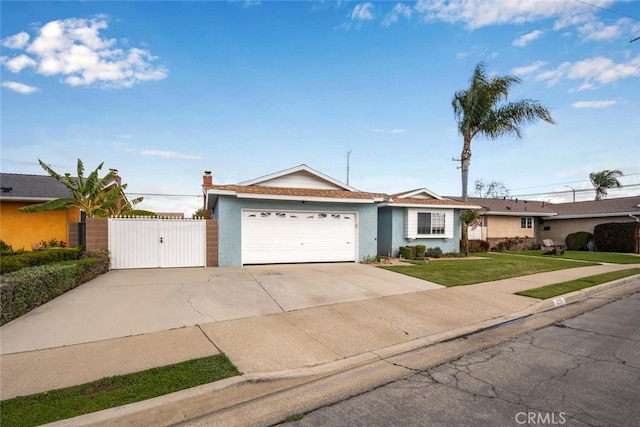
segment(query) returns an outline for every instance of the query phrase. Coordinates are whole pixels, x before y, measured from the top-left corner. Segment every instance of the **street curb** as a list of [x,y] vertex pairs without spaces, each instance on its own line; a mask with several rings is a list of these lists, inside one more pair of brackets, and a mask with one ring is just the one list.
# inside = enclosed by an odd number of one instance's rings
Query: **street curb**
[[[631,292],[633,285],[637,286],[640,275],[635,275],[538,302],[520,311],[435,334],[315,366],[272,372],[248,374],[203,385],[135,403],[46,424],[51,427],[76,426],[172,425],[213,413],[274,394],[282,391],[358,368],[396,356],[440,343],[477,333],[497,326],[583,300],[615,290],[625,292]],[[555,302],[561,298],[563,302]]]

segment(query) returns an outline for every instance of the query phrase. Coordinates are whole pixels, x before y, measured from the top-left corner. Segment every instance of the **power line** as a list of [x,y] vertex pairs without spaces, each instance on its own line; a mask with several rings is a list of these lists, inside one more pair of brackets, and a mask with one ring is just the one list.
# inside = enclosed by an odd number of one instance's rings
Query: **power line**
[[199,198],[204,196],[203,195],[183,194],[174,194],[152,193],[143,193],[127,192],[125,193],[129,195],[142,196],[152,196],[173,197],[195,197]]
[[[574,190],[559,190],[561,191],[548,192],[534,193],[522,194],[510,195],[511,198],[518,197],[518,198],[534,196],[547,196],[558,195],[571,194]],[[640,183],[636,183],[634,184],[622,185],[622,186],[613,188],[610,190],[619,189],[627,189],[631,188],[640,187]],[[576,189],[575,192],[580,193],[593,192],[595,188],[588,188],[584,189]]]
[[[559,183],[549,184],[540,185],[520,188],[510,189],[510,191],[515,191],[539,188],[556,186],[560,186],[568,184],[580,183],[584,182],[588,182],[588,180],[584,179],[586,180],[571,181]],[[628,173],[630,174],[625,174],[620,177],[626,177],[631,176],[640,175],[640,173]]]
[[582,0],[573,0],[575,1],[582,4],[595,8],[612,13],[622,16],[624,16],[635,20],[640,21],[640,18],[610,9],[599,6]]

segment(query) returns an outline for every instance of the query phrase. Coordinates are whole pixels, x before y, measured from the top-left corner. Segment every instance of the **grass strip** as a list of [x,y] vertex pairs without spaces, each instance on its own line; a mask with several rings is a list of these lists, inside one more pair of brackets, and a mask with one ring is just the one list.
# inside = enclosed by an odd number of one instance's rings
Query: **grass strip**
[[449,260],[444,259],[408,266],[381,266],[381,268],[418,278],[445,286],[454,286],[467,285],[527,275],[531,274],[592,265],[598,265],[594,263],[566,260],[561,257],[530,257],[518,255],[501,253],[478,253],[473,255],[479,257],[467,259],[461,258]]
[[35,426],[140,401],[235,376],[241,374],[224,354],[212,356],[126,375],[109,377],[86,384],[1,401],[0,423],[3,427],[16,426],[24,427]]
[[515,293],[518,295],[542,299],[546,299],[583,289],[609,282],[633,275],[640,274],[640,268],[624,270],[600,274],[570,281],[554,284],[519,292]]
[[640,256],[632,254],[601,252],[575,251],[565,251],[564,255],[545,254],[539,250],[533,250],[531,251],[521,251],[516,253],[518,254],[541,257],[555,257],[594,262],[618,264],[640,264]]

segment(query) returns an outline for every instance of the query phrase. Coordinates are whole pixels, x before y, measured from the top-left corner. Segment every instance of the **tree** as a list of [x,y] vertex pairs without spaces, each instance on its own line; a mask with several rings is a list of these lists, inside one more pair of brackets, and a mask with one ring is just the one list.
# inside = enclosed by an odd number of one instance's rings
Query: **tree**
[[468,88],[455,93],[452,101],[452,105],[459,132],[463,137],[463,146],[460,159],[461,165],[462,189],[462,200],[467,201],[468,174],[471,155],[471,142],[476,135],[481,135],[491,139],[513,134],[518,138],[522,138],[522,125],[529,123],[533,123],[541,119],[551,124],[555,123],[548,109],[536,101],[527,99],[511,102],[507,102],[510,87],[514,84],[522,82],[519,78],[512,76],[496,76],[488,77],[485,72],[484,63],[480,62],[475,68]]
[[591,173],[590,178],[591,182],[595,189],[595,200],[601,200],[602,198],[607,196],[607,190],[611,188],[620,188],[622,184],[618,181],[617,177],[623,176],[623,172],[619,170],[603,170],[603,171]]
[[465,246],[465,256],[468,256],[469,252],[468,231],[469,226],[477,221],[480,217],[480,212],[476,210],[465,210],[460,213],[460,220],[464,226],[463,231],[464,229],[463,238]]
[[509,197],[509,190],[503,182],[494,180],[490,182],[486,182],[482,179],[476,179],[474,185],[475,189],[474,194],[479,197],[486,198],[494,198]]
[[129,203],[124,193],[125,186],[114,181],[116,173],[112,170],[103,177],[99,178],[99,173],[103,165],[103,162],[85,178],[85,172],[83,162],[78,158],[77,165],[77,176],[73,176],[69,173],[61,175],[54,171],[50,166],[39,160],[40,165],[49,175],[69,189],[70,197],[56,199],[43,203],[28,206],[18,209],[23,212],[28,213],[67,209],[72,207],[76,207],[85,212],[88,217],[106,217],[121,214],[131,214],[148,215],[153,213],[145,211],[134,210],[133,206],[142,201],[142,197],[135,199]]

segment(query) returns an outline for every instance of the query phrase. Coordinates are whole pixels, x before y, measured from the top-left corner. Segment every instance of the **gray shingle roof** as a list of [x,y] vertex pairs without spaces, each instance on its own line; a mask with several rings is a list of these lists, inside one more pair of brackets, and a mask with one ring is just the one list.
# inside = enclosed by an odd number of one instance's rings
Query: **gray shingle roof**
[[587,201],[571,203],[563,203],[551,205],[553,210],[560,216],[576,216],[605,215],[610,214],[626,216],[629,214],[639,215],[640,211],[640,196],[631,196],[633,197],[614,198],[595,201]]
[[[479,198],[469,197],[466,202],[484,207],[482,213],[497,215],[515,215],[538,216],[548,216],[556,214],[554,207],[557,206],[546,202],[527,200],[492,198]],[[461,200],[461,197],[450,197],[455,200]]]
[[9,200],[51,200],[66,197],[70,197],[70,192],[65,186],[50,176],[44,175],[35,175],[4,173],[0,173],[0,186],[2,189],[0,192],[0,199]]

